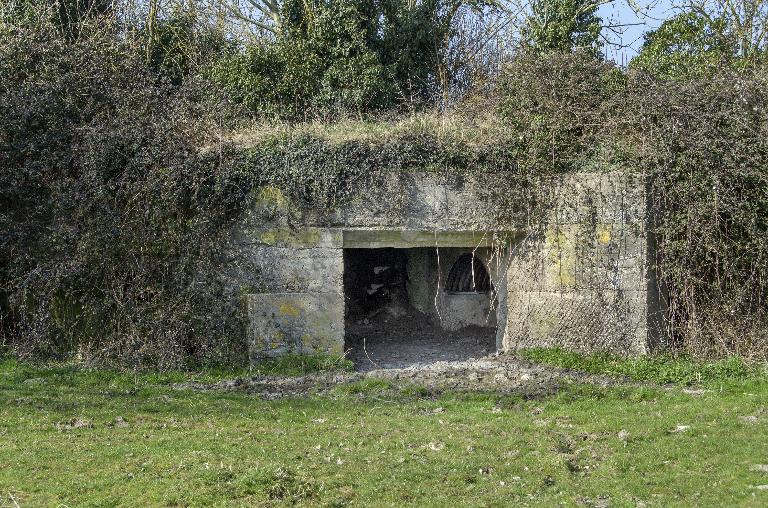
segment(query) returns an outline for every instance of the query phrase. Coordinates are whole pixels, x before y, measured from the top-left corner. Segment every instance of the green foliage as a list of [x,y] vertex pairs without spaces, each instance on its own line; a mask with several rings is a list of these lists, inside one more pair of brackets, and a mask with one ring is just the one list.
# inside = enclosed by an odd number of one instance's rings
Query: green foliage
[[[398,105],[404,103],[409,108],[416,108],[430,104],[434,98],[438,67],[444,56],[440,51],[444,40],[449,37],[453,28],[451,20],[446,18],[446,11],[451,10],[452,3],[439,0],[432,0],[421,2],[412,2],[401,0],[385,0],[380,3],[381,13],[381,38],[375,43],[382,62],[390,72],[395,86],[393,99]],[[464,3],[456,0],[457,5]]]
[[[224,88],[233,101],[243,105],[252,111],[263,111],[270,114],[277,110],[298,114],[304,109],[304,98],[314,93],[313,85],[315,62],[308,55],[304,58],[297,52],[297,58],[289,58],[293,55],[281,54],[277,46],[269,43],[260,43],[249,46],[243,54],[229,56],[216,63],[207,73],[212,80]],[[290,76],[290,80],[285,80],[283,76]]]
[[599,3],[591,0],[533,0],[530,5],[531,11],[526,20],[522,35],[524,44],[533,49],[538,53],[544,53],[553,51],[562,52],[580,50],[598,58],[602,44],[600,38],[602,19],[596,14]]
[[[639,504],[723,506],[761,504],[766,473],[752,466],[763,463],[768,440],[765,406],[768,384],[764,381],[732,381],[700,395],[687,394],[676,388],[565,386],[554,396],[534,399],[487,394],[470,396],[448,394],[426,400],[390,390],[367,395],[335,393],[329,397],[265,400],[244,392],[178,390],[148,376],[82,369],[69,378],[59,378],[40,368],[19,373],[14,365],[0,364],[0,412],[4,431],[0,462],[14,466],[0,468],[0,485],[22,506],[108,506],[126,504],[199,506],[323,506],[364,504],[437,506],[452,505],[555,505],[577,499],[631,506]],[[75,419],[92,424],[78,428],[70,425]],[[686,432],[672,432],[681,424],[689,427]],[[177,381],[195,381],[197,374]]]
[[[293,64],[305,59],[316,64],[313,70],[314,86],[305,106],[321,111],[348,111],[355,113],[379,109],[392,104],[392,79],[375,50],[379,21],[372,1],[347,0],[324,3],[309,8],[309,4],[301,0],[290,0],[284,4],[283,19],[279,36],[279,53],[295,51]],[[284,71],[284,79],[290,82],[294,76],[290,67]]]
[[260,41],[246,48],[245,52],[231,56],[217,64],[211,71],[212,78],[228,90],[236,100],[255,112],[288,118],[299,119],[333,111],[356,113],[380,109],[393,105],[394,88],[389,69],[384,66],[372,45],[377,27],[376,21],[366,9],[370,7],[366,1],[350,0],[325,3],[310,7],[308,2],[292,0],[284,3],[281,29],[276,41]]
[[586,355],[557,348],[532,348],[520,352],[521,357],[534,362],[609,376],[625,376],[638,381],[648,381],[660,384],[672,383],[681,385],[708,384],[765,378],[768,374],[764,368],[747,365],[742,359],[735,357],[712,362],[701,361],[688,358],[659,355],[630,358],[616,356],[605,353]]
[[631,61],[630,67],[670,78],[678,78],[712,72],[716,66],[724,64],[735,57],[735,48],[724,36],[726,24],[724,19],[718,18],[711,22],[709,18],[693,12],[685,12],[663,22],[659,28],[646,34],[643,46],[638,56]]
[[259,115],[294,120],[364,115],[394,109],[420,109],[433,103],[441,89],[450,89],[454,84],[446,65],[446,54],[455,32],[455,18],[462,7],[479,10],[494,3],[485,1],[453,1],[433,0],[415,3],[404,0],[343,0],[308,2],[301,0],[288,0],[282,7],[279,29],[274,40],[261,40],[245,47],[243,51],[221,61],[210,70],[210,76],[230,93],[235,100]]
[[353,366],[352,362],[346,358],[323,354],[301,355],[292,354],[274,358],[260,360],[252,366],[252,374],[263,375],[286,376],[299,376],[318,372],[329,371],[348,371],[352,370]]

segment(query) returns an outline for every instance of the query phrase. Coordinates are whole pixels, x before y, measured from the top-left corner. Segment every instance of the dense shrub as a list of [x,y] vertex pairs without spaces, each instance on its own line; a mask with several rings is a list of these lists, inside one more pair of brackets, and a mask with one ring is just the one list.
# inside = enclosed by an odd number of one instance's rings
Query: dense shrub
[[289,0],[281,4],[279,25],[273,37],[247,43],[244,48],[217,63],[208,71],[211,78],[256,115],[295,121],[371,116],[387,111],[422,110],[434,105],[458,87],[467,66],[456,62],[450,70],[446,52],[457,49],[449,46],[456,31],[456,18],[467,14],[461,8],[480,10],[495,3],[485,1],[455,2],[433,1],[416,3],[405,0],[343,0],[308,2],[301,0]]
[[204,152],[200,148],[210,143],[206,112],[218,109],[199,102],[201,95],[193,82],[177,88],[150,70],[137,43],[115,37],[108,27],[83,33],[74,41],[65,40],[51,24],[13,28],[0,33],[0,201],[0,215],[4,342],[21,356],[60,357],[77,353],[84,360],[108,361],[117,359],[124,365],[178,366],[190,361],[215,362],[243,358],[244,349],[232,308],[214,267],[222,234],[244,192],[229,185],[230,168],[219,150]]
[[609,107],[611,100],[623,91],[624,76],[613,64],[600,62],[588,53],[537,53],[527,52],[520,55],[507,65],[499,77],[497,94],[493,99],[498,112],[514,131],[518,132],[525,150],[520,153],[519,163],[540,173],[559,173],[584,169],[598,154],[610,121],[611,111]]
[[633,154],[629,164],[650,175],[650,205],[658,241],[656,264],[669,302],[668,323],[670,334],[677,344],[692,353],[704,356],[735,354],[765,358],[768,350],[768,191],[768,68],[746,70],[723,69],[711,76],[687,80],[660,80],[641,75],[634,75],[625,92],[619,121],[632,139]]
[[533,0],[530,4],[531,13],[522,31],[522,35],[525,45],[539,53],[545,53],[550,51],[569,52],[575,49],[588,52],[593,56],[599,58],[601,48],[603,44],[601,33],[603,21],[597,14],[598,5],[584,0],[569,0],[554,2],[543,0]]
[[234,99],[258,114],[299,120],[335,113],[351,113],[356,114],[392,106],[395,87],[390,73],[370,44],[375,21],[360,10],[367,2],[346,1],[319,4],[310,17],[305,11],[310,6],[306,2],[290,1],[285,3],[280,32],[275,41],[264,40],[251,44],[241,53],[236,53],[213,66],[210,73],[212,78],[231,93]]
[[221,31],[206,25],[193,10],[176,10],[170,17],[157,19],[151,31],[145,24],[137,34],[133,34],[134,43],[143,45],[147,63],[151,70],[179,86],[186,78],[197,73],[198,68],[215,65],[221,58],[234,53],[236,46],[234,41],[227,39]]

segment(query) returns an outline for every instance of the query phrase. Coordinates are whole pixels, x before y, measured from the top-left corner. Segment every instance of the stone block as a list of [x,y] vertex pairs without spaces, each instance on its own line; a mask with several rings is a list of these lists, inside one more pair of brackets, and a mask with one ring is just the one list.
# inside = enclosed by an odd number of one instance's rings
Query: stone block
[[554,205],[552,219],[559,224],[574,224],[595,221],[607,223],[642,223],[645,219],[645,185],[643,181],[624,172],[587,172],[565,175],[553,184]]
[[250,325],[248,330],[251,359],[277,356],[289,353],[305,354],[323,352],[331,354],[342,354],[344,345],[344,304],[342,295],[326,293],[313,294],[309,293],[273,293],[269,294],[247,294],[247,308]]
[[235,232],[235,237],[242,246],[286,248],[293,249],[313,249],[318,248],[335,249],[342,248],[342,231],[338,229],[307,227],[292,228],[288,227],[262,228],[257,227],[251,228],[240,227]]
[[440,312],[439,317],[441,326],[448,330],[457,330],[464,327],[471,326],[487,327],[496,325],[496,308],[492,306],[491,294],[443,294],[440,300]]
[[343,258],[341,249],[316,248],[312,249],[298,249],[278,247],[254,246],[249,253],[250,266],[255,269],[267,292],[328,292],[340,294],[343,290]]
[[507,295],[507,312],[503,348],[509,350],[532,347],[550,347],[557,346],[584,352],[607,351],[625,355],[645,354],[648,348],[647,291],[605,291],[593,290],[564,292],[556,291],[528,292],[510,291]]
[[[473,230],[477,231],[488,230],[488,224],[494,224],[493,230],[519,229],[522,225],[508,224],[503,225],[494,220],[493,213],[495,209],[492,203],[478,200],[477,186],[483,184],[475,181],[479,177],[468,177],[460,179],[450,178],[431,173],[408,173],[397,175],[390,175],[383,179],[380,186],[366,191],[352,201],[343,205],[337,217],[337,226],[348,228],[399,228],[415,230]],[[483,175],[483,181],[491,180],[493,175]]]
[[638,236],[638,230],[632,228],[628,229],[622,224],[600,224],[596,226],[587,224],[566,224],[548,227],[542,237],[536,236],[530,237],[511,247],[512,257],[508,272],[510,287],[523,291],[545,291],[590,289],[639,290],[645,287],[647,261],[644,236]]

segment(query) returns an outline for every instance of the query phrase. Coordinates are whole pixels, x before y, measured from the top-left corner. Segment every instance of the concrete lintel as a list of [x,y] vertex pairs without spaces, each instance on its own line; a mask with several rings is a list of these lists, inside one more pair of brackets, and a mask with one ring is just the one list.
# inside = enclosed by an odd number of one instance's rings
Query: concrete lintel
[[359,229],[348,229],[343,231],[343,248],[384,248],[388,247],[399,248],[430,247],[464,247],[468,248],[483,247],[491,247],[493,243],[494,233],[489,231],[446,231]]

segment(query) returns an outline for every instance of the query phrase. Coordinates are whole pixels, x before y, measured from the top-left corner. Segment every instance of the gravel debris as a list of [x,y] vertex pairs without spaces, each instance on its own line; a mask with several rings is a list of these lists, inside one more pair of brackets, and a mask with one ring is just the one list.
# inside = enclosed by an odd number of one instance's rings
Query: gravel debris
[[399,368],[375,369],[362,372],[323,372],[300,376],[260,376],[227,380],[212,384],[196,383],[175,383],[174,388],[207,391],[244,391],[268,400],[290,397],[329,394],[334,388],[369,379],[377,379],[390,382],[395,388],[421,386],[433,393],[448,391],[465,392],[521,393],[532,397],[553,393],[565,386],[575,383],[595,384],[602,386],[625,385],[630,383],[626,378],[613,378],[530,363],[510,355],[494,354],[482,358],[459,361],[442,361]]

